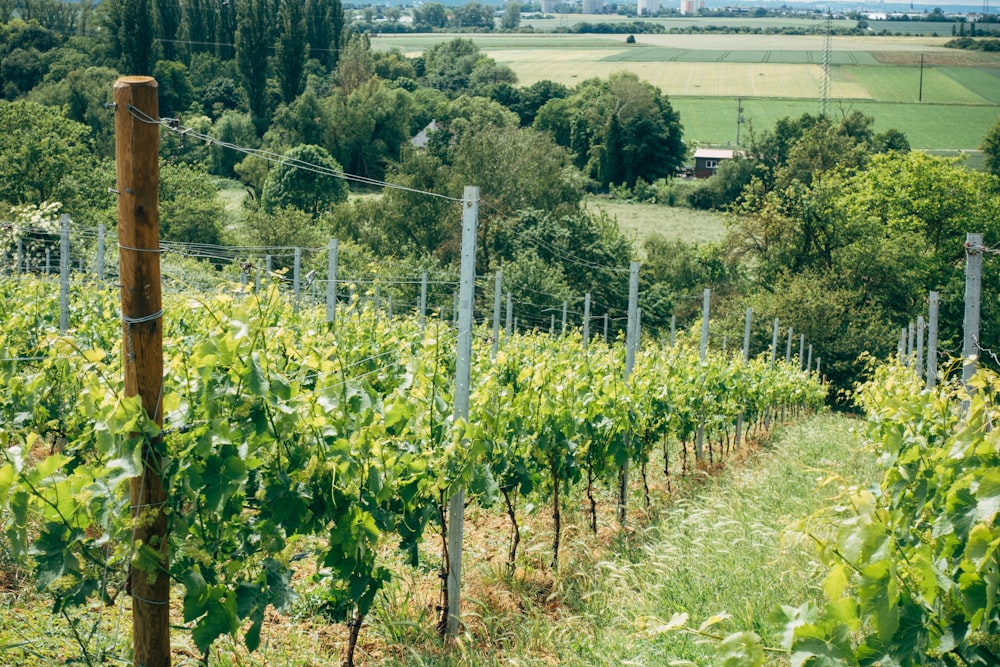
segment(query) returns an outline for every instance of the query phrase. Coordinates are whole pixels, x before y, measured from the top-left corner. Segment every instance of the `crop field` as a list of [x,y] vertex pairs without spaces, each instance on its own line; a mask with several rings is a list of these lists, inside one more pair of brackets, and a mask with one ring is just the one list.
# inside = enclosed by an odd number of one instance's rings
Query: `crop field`
[[[591,77],[605,78],[618,71],[630,71],[664,91],[680,114],[688,143],[727,145],[736,142],[736,98],[743,97],[744,118],[759,130],[767,127],[780,117],[817,112],[822,75],[823,36],[817,35],[691,34],[638,35],[636,45],[626,45],[623,35],[508,34],[500,35],[469,35],[486,54],[515,71],[520,84],[526,86],[545,79],[573,86]],[[942,46],[950,36],[950,27],[944,37],[920,36],[835,37],[832,41],[831,106],[836,113],[859,110],[874,117],[878,131],[895,128],[904,132],[915,149],[976,150],[986,132],[1000,116],[1000,54],[951,50]],[[386,50],[395,47],[412,56],[455,35],[380,36],[373,45]],[[924,59],[922,95],[920,88],[920,58]],[[602,16],[592,19],[607,21],[615,18]],[[788,19],[793,24],[802,25],[804,21]]]

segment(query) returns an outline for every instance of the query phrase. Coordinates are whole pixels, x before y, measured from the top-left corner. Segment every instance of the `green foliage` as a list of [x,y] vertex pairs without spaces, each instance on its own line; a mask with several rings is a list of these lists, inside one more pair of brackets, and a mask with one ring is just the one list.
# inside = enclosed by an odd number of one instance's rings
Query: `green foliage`
[[[225,111],[219,118],[212,127],[209,134],[219,141],[249,148],[256,148],[258,141],[255,128],[249,114],[235,111]],[[236,176],[235,166],[240,161],[242,154],[222,146],[214,144],[209,147],[208,169],[211,174],[226,178],[232,178]]]
[[[121,334],[114,291],[88,288],[92,304],[75,311],[71,336],[54,332],[55,294],[21,308],[14,294],[32,288],[24,278],[20,283],[0,282],[0,311],[7,325],[0,334],[0,444],[0,492],[3,526],[13,554],[59,611],[113,596],[129,566],[143,560],[142,546],[133,543],[127,481],[138,474],[148,438],[163,438],[171,579],[183,588],[183,618],[197,647],[204,652],[224,635],[240,635],[248,649],[258,648],[267,607],[285,608],[296,596],[290,583],[301,540],[308,538],[326,615],[360,626],[390,574],[384,545],[393,543],[415,564],[423,529],[440,510],[439,502],[459,486],[482,489],[484,503],[489,500],[488,484],[472,484],[488,464],[506,486],[560,506],[559,488],[566,490],[587,470],[607,477],[626,459],[649,451],[628,447],[622,433],[651,407],[640,433],[654,440],[673,426],[686,435],[700,419],[714,433],[741,411],[759,416],[774,403],[817,405],[825,390],[793,369],[757,363],[738,367],[722,356],[704,368],[693,347],[677,347],[664,365],[655,346],[640,355],[631,388],[622,379],[620,350],[596,345],[584,357],[579,338],[514,337],[504,342],[504,359],[490,364],[484,342],[477,343],[474,397],[468,422],[452,421],[454,352],[443,324],[419,330],[414,319],[379,319],[369,310],[348,318],[342,310],[334,332],[313,309],[296,312],[272,284],[255,294],[166,295],[163,430],[143,413],[138,397],[125,398],[114,349]],[[672,405],[685,406],[688,417],[674,419]],[[739,388],[720,401],[719,386]],[[514,448],[521,463],[504,454]]]
[[[746,197],[758,202],[736,220],[730,239],[763,306],[799,330],[810,330],[816,314],[798,315],[794,302],[802,297],[787,292],[794,289],[821,301],[851,322],[849,331],[834,325],[843,335],[828,349],[824,347],[824,356],[841,365],[836,381],[846,388],[856,379],[862,353],[888,354],[892,336],[883,335],[889,325],[903,326],[924,301],[928,290],[961,290],[964,234],[970,230],[983,230],[989,239],[1000,233],[991,212],[999,204],[990,176],[970,171],[954,161],[918,153],[893,152],[872,156],[863,168],[830,171],[810,178],[811,186],[793,177],[786,185],[767,192],[763,178],[753,180]],[[958,340],[959,303],[944,306],[955,309],[942,315],[942,345],[949,346]],[[982,341],[990,348],[998,333],[992,327],[993,316],[983,316]],[[987,266],[983,284],[994,285],[998,277],[994,268]],[[839,306],[829,300],[835,293],[843,301]],[[995,305],[987,299],[983,307],[991,313]],[[813,331],[817,338],[824,338],[822,331]]]
[[202,244],[220,244],[224,212],[222,204],[218,199],[218,189],[202,168],[164,163],[160,171],[160,237],[166,240]]
[[500,22],[500,27],[504,30],[514,30],[520,25],[521,15],[520,17],[521,9],[520,3],[515,2],[511,2],[504,7],[504,12]]
[[288,105],[301,93],[304,82],[304,68],[308,53],[307,30],[307,20],[304,8],[304,0],[284,0],[279,11],[280,30],[275,50],[276,67],[283,101]]
[[1000,177],[1000,120],[998,120],[986,135],[982,141],[981,149],[986,155],[986,169],[995,176]]
[[78,68],[73,68],[56,77],[52,77],[37,87],[29,94],[28,99],[50,107],[62,108],[65,115],[68,119],[84,124],[89,128],[94,147],[99,155],[111,159],[114,154],[114,118],[105,105],[113,100],[113,85],[119,73],[109,67],[88,66],[84,63]]
[[[781,643],[795,665],[843,665],[895,664],[903,666],[994,665],[999,658],[993,629],[1000,620],[1000,611],[994,603],[1000,583],[996,546],[1000,541],[996,519],[1000,502],[1000,478],[995,473],[999,450],[991,425],[996,416],[999,380],[995,373],[980,370],[967,387],[946,383],[929,392],[911,370],[898,364],[880,367],[871,381],[859,387],[858,400],[867,415],[866,433],[876,449],[885,472],[878,488],[849,487],[839,502],[821,516],[832,525],[831,537],[813,534],[818,517],[805,522],[802,529],[810,533],[828,570],[822,586],[827,602],[822,606],[782,607],[771,619]],[[748,652],[731,665],[759,664]],[[746,635],[727,637],[719,647],[744,642]],[[758,637],[744,643],[759,654],[764,644]]]
[[[307,144],[298,146],[287,152],[281,163],[269,171],[262,190],[261,203],[264,210],[270,212],[280,208],[291,207],[305,212],[315,217],[328,211],[333,205],[347,200],[348,188],[344,180],[335,175],[343,172],[341,165],[322,147]],[[300,162],[314,166],[309,169],[299,168]]]
[[0,200],[12,204],[58,201],[70,206],[91,193],[87,191],[94,164],[90,143],[90,131],[85,125],[66,119],[57,109],[30,102],[18,101],[11,103],[0,103]]
[[246,91],[251,115],[258,130],[258,134],[262,134],[267,122],[267,102],[265,94],[268,70],[268,17],[264,0],[238,0],[236,4],[237,12],[237,26],[235,37],[237,65]]
[[157,79],[159,98],[159,110],[161,117],[177,117],[188,108],[195,98],[194,91],[187,68],[182,62],[161,60],[155,64],[153,75]]
[[550,101],[538,110],[535,126],[551,133],[557,142],[571,149],[576,165],[606,188],[610,185],[623,183],[632,188],[639,177],[648,182],[672,175],[682,165],[686,150],[681,138],[681,129],[679,116],[662,93],[633,74],[623,72],[612,75],[607,81],[592,79],[580,84],[569,97]]

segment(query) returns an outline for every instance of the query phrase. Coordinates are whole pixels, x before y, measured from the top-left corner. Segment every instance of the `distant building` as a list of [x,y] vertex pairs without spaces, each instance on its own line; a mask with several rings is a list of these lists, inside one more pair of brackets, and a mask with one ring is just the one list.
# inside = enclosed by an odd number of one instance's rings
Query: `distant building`
[[685,15],[695,14],[695,0],[680,0],[680,14]]
[[556,4],[555,0],[541,0],[541,11],[546,14],[554,13]]
[[431,133],[439,131],[443,129],[442,125],[436,122],[436,120],[432,120],[430,123],[411,139],[412,144],[419,149],[425,149],[430,140]]
[[734,155],[734,151],[725,149],[707,149],[701,148],[696,150],[694,155],[695,163],[693,174],[695,178],[709,178],[715,174],[721,162],[732,159]]
[[637,12],[639,16],[654,16],[658,14],[660,7],[659,0],[638,0]]
[[602,12],[604,5],[603,0],[582,0],[582,13],[587,14],[594,14]]

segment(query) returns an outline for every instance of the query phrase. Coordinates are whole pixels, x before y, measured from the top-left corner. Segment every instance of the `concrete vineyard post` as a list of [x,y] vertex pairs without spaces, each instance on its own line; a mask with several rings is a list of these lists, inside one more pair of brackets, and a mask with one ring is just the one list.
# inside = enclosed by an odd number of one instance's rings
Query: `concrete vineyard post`
[[301,248],[296,247],[294,250],[293,271],[293,291],[294,299],[293,312],[298,313],[300,305],[301,277]]
[[962,378],[968,389],[969,381],[978,368],[977,362],[979,350],[982,258],[983,234],[979,233],[968,233],[965,244],[966,264],[966,276],[964,310],[963,339],[963,369]]
[[[473,314],[475,290],[475,263],[479,189],[473,186],[466,186],[463,201],[463,224],[460,283],[458,295],[459,302],[454,414],[456,420],[467,420],[469,409]],[[448,543],[447,616],[446,635],[453,638],[458,635],[461,617],[461,582],[464,509],[464,489],[458,489],[450,498],[448,514]]]
[[923,375],[923,366],[924,340],[926,325],[924,317],[921,315],[917,317],[916,330],[915,367],[915,372],[918,378]]
[[506,295],[505,331],[506,338],[512,336],[513,318],[512,294],[508,291]]
[[327,321],[331,326],[335,326],[336,322],[337,289],[339,254],[339,239],[330,239],[328,245],[327,283],[326,290],[326,317]]
[[502,301],[502,273],[499,269],[495,275],[494,303],[492,329],[492,341],[491,356],[494,360],[497,355],[499,342]]
[[421,274],[421,281],[420,294],[418,306],[418,311],[419,325],[422,332],[425,328],[426,324],[427,291],[428,287],[428,272],[424,270]]
[[[638,336],[638,306],[639,262],[632,261],[630,265],[629,283],[628,314],[626,336],[626,348],[625,371],[624,376],[627,383],[633,369],[635,360],[636,344]],[[627,499],[629,468],[627,457],[621,468],[620,472],[618,502],[618,519],[621,526],[625,526],[627,513]],[[630,433],[625,437],[631,437]]]
[[[708,346],[709,338],[709,322],[710,312],[711,290],[706,287],[703,292],[703,304],[701,334],[700,347],[700,361],[704,367],[707,357]],[[696,460],[702,460],[704,453],[704,437],[705,425],[703,421],[699,421],[698,427],[695,440],[695,454]]]
[[936,385],[937,361],[938,331],[938,316],[940,297],[937,291],[929,291],[928,326],[927,356],[926,369],[926,386],[930,389],[934,389]]
[[70,251],[69,227],[70,223],[70,218],[68,214],[61,215],[60,266],[60,321],[59,327],[62,332],[68,330],[69,302]]
[[780,323],[779,318],[775,317],[773,324],[773,330],[770,363],[771,367],[775,366],[776,361],[779,327]]
[[97,230],[97,257],[96,268],[97,280],[103,284],[105,273],[105,256],[106,234],[105,226],[99,223]]

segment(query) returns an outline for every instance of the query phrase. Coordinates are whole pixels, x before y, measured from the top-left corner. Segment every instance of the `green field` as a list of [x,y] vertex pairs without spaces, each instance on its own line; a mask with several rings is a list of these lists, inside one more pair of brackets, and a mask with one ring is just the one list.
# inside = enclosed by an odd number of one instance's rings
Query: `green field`
[[[625,45],[624,35],[508,34],[462,35],[474,40],[485,53],[513,70],[522,86],[546,79],[573,86],[591,77],[605,78],[618,71],[628,70],[661,89],[680,112],[688,144],[731,145],[736,141],[736,97],[744,98],[744,118],[757,129],[768,128],[780,117],[819,112],[818,98],[823,76],[823,36],[815,35],[706,34],[638,34],[636,45]],[[915,149],[974,150],[1000,115],[1000,54],[958,51],[941,47],[950,35],[950,26],[944,37],[855,36],[832,39],[830,108],[836,114],[859,110],[874,117],[877,131],[895,128],[905,133]],[[398,48],[412,55],[456,35],[442,34],[383,36],[373,42],[378,49]],[[922,91],[920,79],[920,58],[925,60]],[[801,27],[804,19],[781,19]],[[910,27],[936,27],[940,25],[913,23]],[[662,19],[667,23],[696,19]],[[609,21],[615,17],[590,17]]]
[[702,211],[684,207],[673,207],[654,204],[637,203],[593,197],[586,200],[587,209],[601,209],[617,221],[620,229],[629,237],[633,239],[636,247],[640,248],[644,239],[652,234],[659,234],[668,239],[684,241],[690,243],[705,243],[721,240],[726,232],[726,216],[720,212]]

